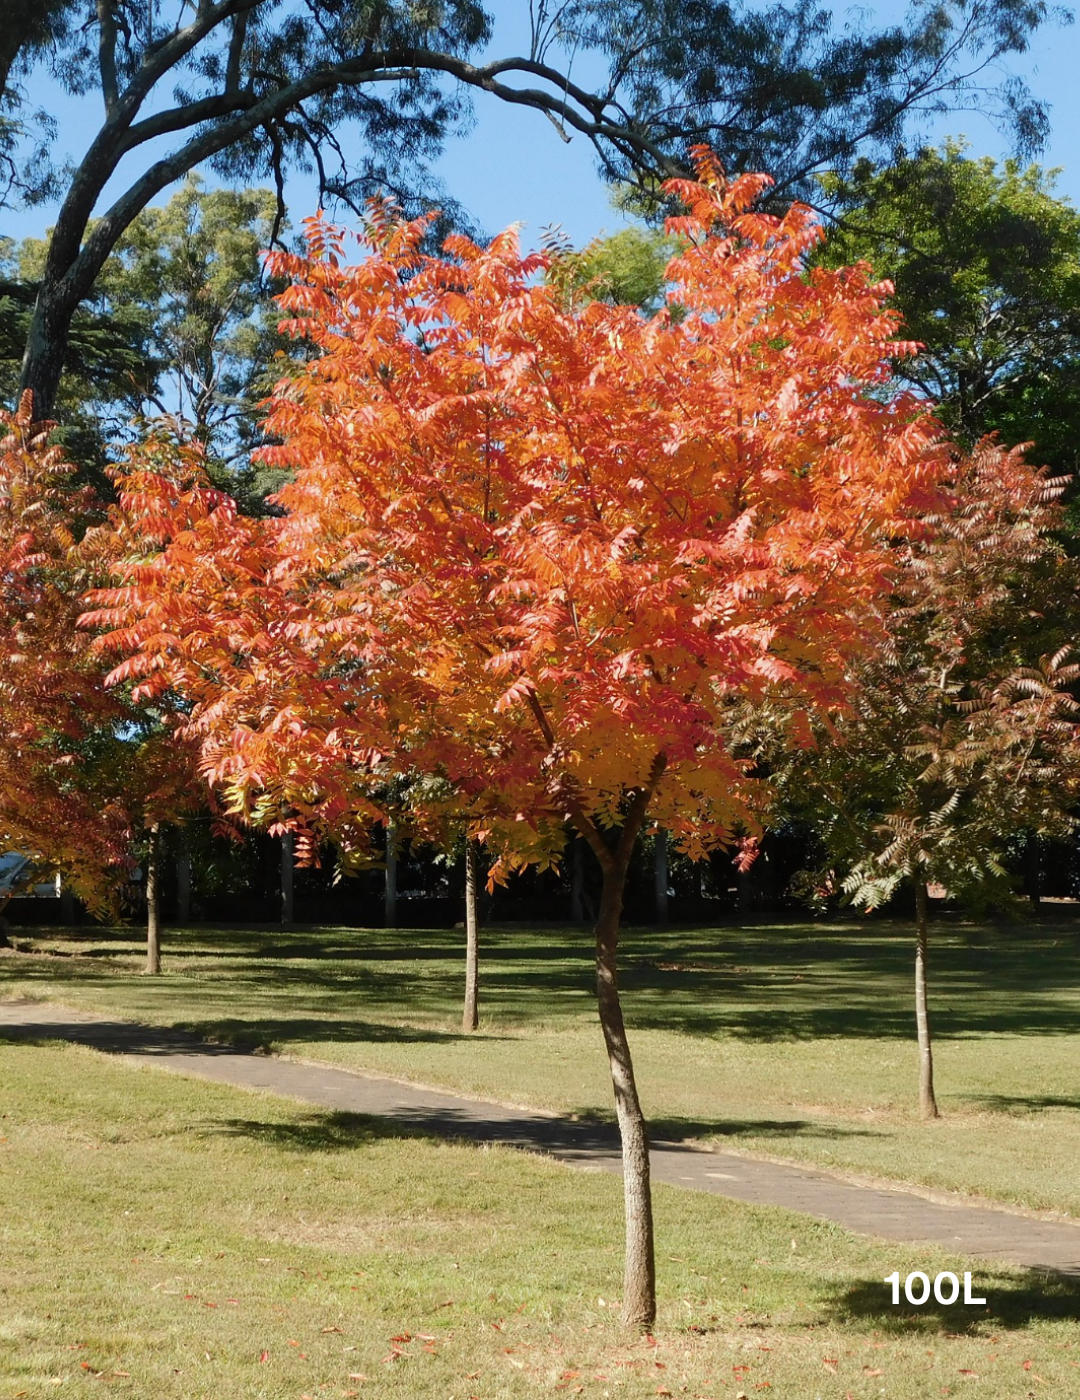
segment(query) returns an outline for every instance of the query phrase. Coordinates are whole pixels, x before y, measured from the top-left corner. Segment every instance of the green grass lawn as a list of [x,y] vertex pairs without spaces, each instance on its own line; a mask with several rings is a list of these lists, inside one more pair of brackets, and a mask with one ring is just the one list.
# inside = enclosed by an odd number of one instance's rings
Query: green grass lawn
[[[931,991],[942,1121],[925,1125],[917,1118],[910,930],[895,923],[849,923],[666,932],[629,931],[622,946],[624,997],[645,1109],[658,1133],[717,1142],[732,1148],[1080,1215],[1080,1098],[1076,1033],[1080,1025],[1080,932],[1067,926],[981,928],[946,924],[932,930]],[[494,928],[483,933],[482,1032],[470,1037],[459,1032],[463,934],[459,931],[186,931],[167,934],[164,977],[142,977],[137,932],[88,929],[15,936],[30,953],[0,956],[0,995],[31,995],[155,1023],[178,1025],[243,1044],[463,1090],[520,1104],[609,1116],[611,1095],[595,1012],[589,937],[566,928],[545,932]]]
[[301,1110],[289,1102],[117,1062],[84,1048],[0,1043],[0,1400],[114,1393],[142,1400],[314,1400],[327,1395],[390,1400],[497,1400],[501,1397],[774,1397],[779,1400],[918,1400],[949,1394],[992,1400],[1074,1396],[1080,1387],[1080,1284],[995,1268],[975,1272],[991,1309],[894,1309],[882,1280],[890,1271],[971,1267],[934,1250],[880,1244],[798,1216],[663,1187],[657,1190],[661,1311],[654,1338],[627,1338],[613,1316],[620,1276],[621,1189],[618,1180],[515,1152],[410,1138],[385,1123]]

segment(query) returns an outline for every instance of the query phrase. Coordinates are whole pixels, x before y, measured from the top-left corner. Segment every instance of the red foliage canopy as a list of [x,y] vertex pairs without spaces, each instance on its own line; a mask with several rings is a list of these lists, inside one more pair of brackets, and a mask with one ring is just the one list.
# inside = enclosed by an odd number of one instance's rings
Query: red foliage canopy
[[308,221],[309,256],[273,255],[272,271],[293,281],[281,299],[292,330],[320,352],[273,396],[268,430],[282,444],[264,455],[296,474],[280,494],[281,520],[251,522],[199,481],[136,469],[125,484],[124,506],[158,533],[164,552],[126,569],[124,587],[98,594],[99,613],[130,658],[115,675],[137,677],[146,695],[175,684],[189,697],[207,776],[228,791],[234,809],[358,842],[378,807],[374,785],[406,772],[426,774],[429,812],[453,806],[510,866],[557,853],[568,817],[584,829],[618,822],[628,793],[655,786],[651,812],[692,855],[725,841],[745,815],[746,776],[724,742],[731,699],[781,686],[808,707],[834,704],[889,568],[888,537],[924,508],[947,459],[939,425],[915,399],[883,393],[898,322],[865,269],[807,269],[805,256],[823,235],[809,210],[796,204],[781,219],[751,211],[766,177],[726,181],[703,152],[697,180],[669,184],[689,211],[670,225],[684,247],[667,270],[680,314],[645,319],[633,308],[571,303],[541,276],[550,258],[521,252],[512,231],[483,248],[456,236],[441,259],[420,251],[428,220],[405,222],[377,204],[361,237],[367,256],[346,267],[342,235],[318,219]]

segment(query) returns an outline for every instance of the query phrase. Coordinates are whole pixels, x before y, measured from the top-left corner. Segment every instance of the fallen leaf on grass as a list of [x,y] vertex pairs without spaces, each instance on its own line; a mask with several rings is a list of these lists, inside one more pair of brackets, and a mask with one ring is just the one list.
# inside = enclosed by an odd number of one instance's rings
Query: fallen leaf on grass
[[267,1350],[263,1350],[260,1355],[259,1358],[260,1363],[265,1363],[269,1362],[270,1356],[270,1352]]
[[864,1374],[874,1377],[883,1375],[884,1373],[881,1368],[872,1368],[868,1366],[864,1366],[863,1369]]
[[343,1333],[343,1329],[338,1326],[328,1326],[321,1329],[321,1334]]

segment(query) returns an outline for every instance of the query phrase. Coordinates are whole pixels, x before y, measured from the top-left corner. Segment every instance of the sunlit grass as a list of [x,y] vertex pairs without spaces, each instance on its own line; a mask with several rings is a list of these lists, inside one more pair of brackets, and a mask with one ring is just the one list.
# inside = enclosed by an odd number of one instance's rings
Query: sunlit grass
[[[942,1122],[923,1125],[916,1110],[909,930],[901,925],[853,923],[666,932],[631,930],[621,948],[624,996],[645,1107],[658,1133],[717,1141],[723,1146],[1080,1214],[1080,1093],[1076,1078],[1076,1034],[1080,1026],[1080,934],[1069,928],[941,926],[933,931],[932,998]],[[167,934],[165,976],[140,977],[141,955],[135,931],[84,930],[15,937],[34,953],[0,957],[0,993],[38,996],[155,1023],[182,1025],[241,1044],[451,1087],[498,1099],[580,1113],[610,1114],[610,1090],[595,1017],[589,935],[565,928],[549,931],[484,931],[480,1035],[460,1034],[461,932],[327,929],[311,932],[192,930]]]
[[303,1111],[283,1101],[115,1062],[85,1048],[0,1045],[0,1396],[34,1399],[101,1386],[139,1400],[279,1400],[356,1395],[388,1400],[483,1400],[534,1395],[748,1397],[921,1400],[944,1393],[990,1398],[1076,1394],[1080,1285],[995,1268],[975,1273],[992,1309],[894,1310],[882,1280],[891,1270],[971,1268],[934,1250],[879,1244],[805,1218],[668,1188],[657,1191],[661,1312],[654,1339],[628,1339],[614,1321],[620,1275],[621,1194],[618,1181],[519,1153],[406,1138],[388,1124]]

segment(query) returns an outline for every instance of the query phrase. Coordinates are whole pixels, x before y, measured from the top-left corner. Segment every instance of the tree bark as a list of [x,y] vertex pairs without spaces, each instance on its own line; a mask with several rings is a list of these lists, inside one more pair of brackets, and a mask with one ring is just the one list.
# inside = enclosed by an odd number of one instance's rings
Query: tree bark
[[478,928],[476,882],[477,865],[475,843],[467,838],[465,853],[465,915],[466,937],[466,969],[465,994],[462,1025],[465,1032],[475,1031],[478,1027]]
[[146,862],[146,879],[145,890],[147,909],[147,954],[145,974],[158,975],[161,971],[161,914],[160,883],[160,825],[155,822],[149,828]]
[[283,928],[292,928],[294,921],[294,836],[289,832],[281,837],[280,866],[281,924]]
[[397,854],[395,844],[396,829],[392,823],[386,827],[386,852],[384,902],[384,923],[387,928],[397,928]]
[[668,895],[669,872],[668,867],[668,834],[666,830],[661,829],[656,832],[654,856],[655,900],[655,915],[657,928],[663,929],[667,927],[669,914]]
[[605,870],[596,932],[597,1004],[609,1062],[622,1147],[626,1234],[622,1320],[625,1326],[640,1329],[650,1326],[656,1317],[655,1268],[648,1134],[637,1091],[631,1055],[627,1039],[618,988],[617,969],[617,946],[628,863],[621,860]]
[[917,926],[915,972],[915,1002],[919,1057],[919,1089],[920,1111],[924,1118],[931,1119],[940,1117],[934,1090],[932,1044],[927,1001],[927,952],[928,894],[925,881],[918,879],[916,885]]

